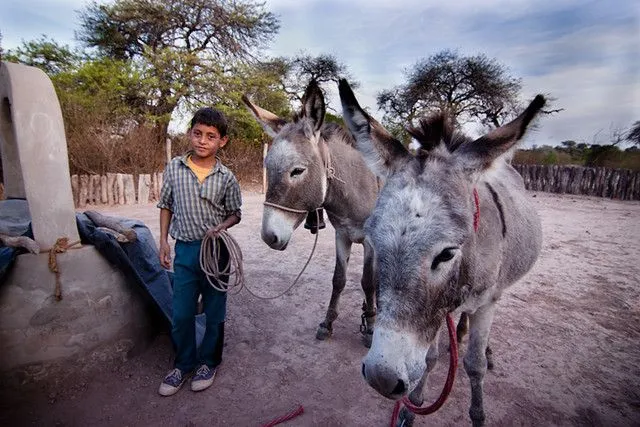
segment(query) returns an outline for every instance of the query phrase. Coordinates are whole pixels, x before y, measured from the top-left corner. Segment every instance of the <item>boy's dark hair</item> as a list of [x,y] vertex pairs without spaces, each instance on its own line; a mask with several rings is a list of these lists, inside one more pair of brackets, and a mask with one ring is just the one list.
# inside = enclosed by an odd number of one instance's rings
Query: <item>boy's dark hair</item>
[[196,111],[190,123],[190,130],[197,124],[201,124],[207,126],[213,126],[218,130],[220,137],[224,137],[227,133],[227,129],[228,125],[225,116],[219,111],[215,109],[209,107],[205,107],[200,109]]

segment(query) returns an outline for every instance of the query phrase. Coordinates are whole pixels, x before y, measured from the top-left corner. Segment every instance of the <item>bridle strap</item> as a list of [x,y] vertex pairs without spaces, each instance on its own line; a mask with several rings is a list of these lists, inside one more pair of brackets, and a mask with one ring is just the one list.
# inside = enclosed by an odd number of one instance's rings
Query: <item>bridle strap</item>
[[263,204],[264,205],[276,208],[284,211],[301,214],[305,214],[309,211],[305,210],[296,209],[265,201]]
[[474,187],[473,192],[474,201],[475,205],[475,209],[473,218],[473,222],[474,232],[477,232],[479,227],[480,215],[479,196],[477,190],[478,189]]
[[263,202],[264,205],[276,208],[288,212],[303,214],[310,212],[316,212],[320,209],[327,209],[324,205],[328,191],[329,183],[330,180],[336,180],[345,183],[343,180],[336,176],[335,171],[332,165],[330,153],[326,141],[319,139],[319,148],[320,154],[326,173],[326,180],[327,178],[325,194],[323,196],[323,203],[317,208],[308,211],[292,208],[267,201]]

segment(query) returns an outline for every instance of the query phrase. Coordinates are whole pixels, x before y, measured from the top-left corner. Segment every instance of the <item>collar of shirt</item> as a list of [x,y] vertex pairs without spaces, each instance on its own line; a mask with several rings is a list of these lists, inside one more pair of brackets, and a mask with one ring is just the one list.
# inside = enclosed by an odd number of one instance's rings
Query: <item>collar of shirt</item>
[[[212,174],[220,172],[221,173],[225,173],[227,169],[222,163],[219,157],[216,154],[216,161],[215,165],[208,175],[207,176],[211,175]],[[194,151],[190,150],[180,157],[181,162],[184,166],[189,167],[187,162],[188,156],[192,156],[193,152]]]

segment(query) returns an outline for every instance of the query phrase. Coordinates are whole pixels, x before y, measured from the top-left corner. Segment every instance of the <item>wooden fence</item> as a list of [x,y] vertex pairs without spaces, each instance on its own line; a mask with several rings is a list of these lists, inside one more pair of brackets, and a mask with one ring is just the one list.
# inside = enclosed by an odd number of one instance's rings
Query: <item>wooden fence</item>
[[157,173],[134,175],[129,174],[111,173],[104,175],[71,175],[71,183],[75,207],[81,208],[87,205],[96,205],[105,204],[109,205],[147,203],[158,200],[162,183],[162,172]]
[[[640,171],[604,168],[590,168],[566,165],[532,165],[514,164],[514,166],[523,177],[526,188],[530,190],[557,193],[578,194],[626,200],[640,200]],[[71,180],[75,206],[81,208],[87,205],[110,204],[108,205],[147,203],[157,201],[162,184],[162,172],[150,174],[131,175],[111,173],[104,175],[72,175]]]
[[577,194],[611,198],[623,200],[640,200],[640,171],[635,171],[624,169],[594,168],[566,165],[532,165],[514,164],[515,169],[522,175],[526,188],[530,190],[557,193]]

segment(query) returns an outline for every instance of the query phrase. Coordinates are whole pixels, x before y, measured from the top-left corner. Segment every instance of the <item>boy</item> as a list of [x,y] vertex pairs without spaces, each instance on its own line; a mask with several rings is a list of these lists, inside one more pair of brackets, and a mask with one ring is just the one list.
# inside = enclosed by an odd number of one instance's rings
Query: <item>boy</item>
[[[168,241],[168,232],[176,240],[175,249],[173,296],[172,339],[176,354],[174,369],[167,374],[160,386],[159,393],[163,396],[170,396],[178,391],[191,371],[197,369],[191,381],[191,390],[196,391],[204,390],[212,384],[217,368],[221,361],[224,336],[224,322],[226,310],[226,293],[217,291],[209,285],[199,263],[201,241],[206,234],[218,237],[221,232],[241,221],[241,196],[239,184],[233,173],[221,163],[215,154],[228,142],[226,118],[219,111],[209,108],[203,108],[194,113],[188,133],[191,149],[186,155],[174,158],[167,166],[163,176],[163,184],[158,205],[160,209],[160,264],[169,270],[171,263],[171,253]],[[195,325],[196,306],[199,294],[201,294],[206,320],[206,330],[198,354],[196,350]],[[222,272],[228,261],[228,253],[221,239],[217,239],[221,254],[218,263]]]

